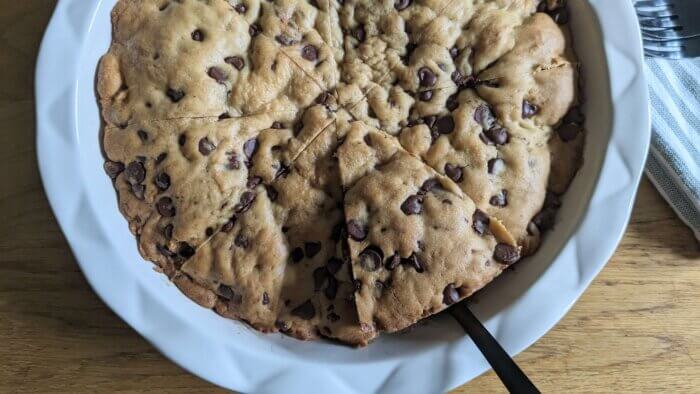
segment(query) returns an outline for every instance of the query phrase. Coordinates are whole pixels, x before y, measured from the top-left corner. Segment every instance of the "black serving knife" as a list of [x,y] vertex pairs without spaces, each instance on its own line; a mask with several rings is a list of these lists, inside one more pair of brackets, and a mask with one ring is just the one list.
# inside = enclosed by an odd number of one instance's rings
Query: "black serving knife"
[[541,393],[489,332],[470,310],[465,302],[460,302],[447,310],[459,323],[474,342],[489,363],[504,385],[510,393]]

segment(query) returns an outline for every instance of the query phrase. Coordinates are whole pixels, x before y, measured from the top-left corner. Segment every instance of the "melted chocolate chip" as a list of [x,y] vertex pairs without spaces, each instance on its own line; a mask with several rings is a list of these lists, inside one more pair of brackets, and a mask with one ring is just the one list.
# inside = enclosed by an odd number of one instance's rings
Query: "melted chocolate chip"
[[176,209],[171,198],[167,197],[163,197],[157,201],[156,206],[158,213],[164,217],[173,217],[176,213]]
[[296,247],[291,251],[290,256],[293,263],[297,263],[302,260],[304,256],[304,252],[301,247]]
[[256,138],[252,138],[245,142],[243,146],[243,151],[245,155],[248,159],[251,159],[256,152],[258,148],[258,142]]
[[438,119],[435,123],[433,128],[440,134],[449,134],[454,131],[455,125],[454,119],[452,115],[447,115]]
[[304,247],[305,254],[307,258],[312,258],[317,254],[320,252],[322,246],[320,242],[305,242]]
[[216,145],[211,142],[207,137],[203,137],[205,138],[200,139],[198,146],[199,151],[202,155],[206,156],[208,155],[216,149]]
[[497,207],[504,207],[508,205],[508,203],[507,198],[508,194],[507,190],[501,190],[498,194],[491,197],[489,201],[490,204]]
[[363,241],[367,236],[367,228],[358,221],[354,220],[350,220],[347,224],[346,228],[348,233],[349,237],[355,241]]
[[500,243],[496,245],[494,252],[494,259],[499,262],[505,264],[509,265],[517,262],[520,258],[519,250],[515,247],[504,243]]
[[167,224],[163,229],[163,234],[166,239],[169,240],[172,238],[174,228],[173,224]]
[[221,229],[224,233],[229,233],[233,228],[237,220],[237,218],[236,216],[232,216],[229,221],[224,224]]
[[245,4],[238,4],[234,6],[234,9],[240,14],[244,14],[247,10],[247,8]]
[[168,154],[166,153],[161,153],[156,157],[155,162],[156,164],[160,164],[167,158]]
[[327,269],[330,274],[334,274],[338,272],[342,266],[343,262],[341,259],[335,257],[331,257],[326,264]]
[[458,56],[460,52],[459,48],[455,47],[450,48],[449,52],[451,57],[454,59]]
[[323,288],[324,285],[330,276],[326,268],[327,267],[317,267],[313,272],[314,287],[314,291],[318,291]]
[[394,270],[401,262],[401,258],[397,251],[395,254],[387,258],[385,262],[385,268],[389,270]]
[[351,33],[352,37],[353,37],[360,42],[364,42],[366,35],[365,29],[363,25],[359,25],[353,29]]
[[262,32],[262,28],[258,25],[257,24],[253,24],[249,26],[249,34],[251,37],[255,37]]
[[290,46],[294,44],[294,39],[285,34],[280,34],[276,36],[275,35],[275,40],[279,43],[284,46]]
[[315,315],[316,311],[314,306],[309,299],[307,301],[293,309],[291,312],[291,314],[304,320],[308,320],[312,319]]
[[338,288],[338,282],[336,278],[332,276],[328,276],[328,284],[324,290],[324,294],[327,298],[331,300],[335,299],[337,294]]
[[144,200],[145,192],[145,186],[141,184],[134,184],[132,185],[131,186],[131,190],[135,197],[140,200]]
[[195,255],[195,250],[192,246],[185,242],[181,242],[179,245],[178,250],[178,254],[182,257],[186,259],[188,259]]
[[277,190],[272,186],[267,185],[265,188],[266,189],[266,193],[270,201],[276,201],[278,194]]
[[502,159],[498,158],[493,158],[488,161],[487,165],[489,174],[496,175],[500,174],[505,168],[505,163]]
[[245,60],[240,56],[231,56],[225,58],[225,62],[240,71],[241,70],[245,67]]
[[200,42],[204,40],[204,34],[201,30],[197,29],[191,33],[191,38],[196,41]]
[[207,72],[208,76],[215,80],[216,82],[220,84],[224,84],[226,82],[227,76],[225,72],[221,69],[217,67],[212,67]]
[[540,108],[536,105],[532,103],[527,100],[523,100],[522,107],[522,117],[526,119],[530,118],[534,116],[539,112]]
[[124,171],[124,164],[120,162],[108,161],[107,160],[104,164],[104,169],[108,176],[112,179],[116,179],[116,178],[120,173]]
[[420,86],[425,87],[430,87],[434,86],[437,81],[437,77],[431,69],[427,67],[423,67],[418,70],[418,77]]
[[423,195],[430,192],[430,191],[439,186],[440,186],[440,181],[436,178],[428,178],[422,185],[419,191],[419,194]]
[[449,97],[448,98],[446,102],[446,107],[449,111],[453,111],[457,109],[459,106],[459,104],[457,100],[458,94],[454,94]]
[[381,249],[374,246],[369,246],[359,254],[358,259],[359,264],[362,269],[366,271],[371,272],[376,271],[382,264],[382,254]]
[[507,129],[503,127],[499,126],[494,126],[494,127],[484,132],[484,135],[492,142],[497,145],[502,145],[506,144],[509,140],[509,134]]
[[185,92],[181,90],[177,90],[172,88],[168,88],[166,92],[167,97],[174,103],[176,103],[182,100],[185,96]]
[[133,161],[127,165],[125,171],[125,177],[127,181],[132,185],[139,184],[144,181],[146,172],[145,168],[141,162]]
[[242,234],[238,234],[234,239],[234,245],[241,248],[246,249],[249,247],[249,240],[246,236]]
[[433,96],[433,91],[431,90],[426,90],[428,91],[423,91],[419,93],[419,99],[422,101],[426,102],[431,100]]
[[475,109],[474,118],[477,123],[481,125],[484,130],[489,130],[494,126],[496,122],[494,114],[488,106],[482,104]]
[[255,193],[251,191],[245,191],[241,196],[239,202],[234,207],[234,211],[237,213],[242,213],[248,210],[254,201],[256,197]]
[[459,183],[462,180],[463,176],[463,172],[462,168],[456,165],[450,163],[446,163],[444,169],[445,175],[455,182]]
[[402,265],[406,265],[413,268],[419,273],[425,272],[422,264],[415,253],[413,253],[407,258],[403,258],[401,259],[401,263]]
[[230,170],[235,170],[240,169],[240,162],[238,158],[238,155],[234,152],[229,152],[227,153],[228,161],[226,165],[226,168]]
[[423,201],[421,196],[417,195],[411,195],[402,203],[400,207],[403,213],[407,215],[416,215],[422,213],[422,205]]
[[137,133],[137,134],[141,140],[141,141],[146,142],[148,139],[148,134],[146,131],[142,130],[138,130]]
[[451,283],[447,285],[443,291],[443,303],[446,305],[451,305],[459,301],[460,296],[458,291],[455,287],[455,285]]
[[234,296],[234,292],[230,286],[223,285],[219,285],[217,289],[217,294],[224,298],[228,300],[232,300]]
[[484,212],[478,209],[476,209],[472,217],[472,227],[477,234],[482,235],[486,234],[489,230],[490,220],[489,216]]
[[155,179],[154,177],[154,182],[156,186],[160,191],[164,191],[168,189],[171,183],[170,176],[166,173],[163,172],[156,175]]
[[263,292],[262,299],[262,305],[268,305],[270,302],[269,296],[267,292]]
[[253,189],[262,183],[262,178],[258,176],[251,176],[253,177],[249,177],[246,184],[246,187],[250,189]]
[[316,47],[312,45],[306,45],[302,48],[301,52],[302,58],[303,58],[309,61],[316,61],[318,57],[318,52]]
[[394,2],[394,6],[396,10],[401,11],[407,8],[412,2],[412,0],[397,0]]

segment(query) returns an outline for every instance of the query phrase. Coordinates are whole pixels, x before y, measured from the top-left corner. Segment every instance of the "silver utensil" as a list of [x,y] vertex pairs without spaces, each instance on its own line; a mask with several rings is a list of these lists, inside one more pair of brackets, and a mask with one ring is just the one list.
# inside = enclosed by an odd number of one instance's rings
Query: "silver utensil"
[[662,40],[644,39],[643,43],[645,54],[650,57],[664,58],[673,60],[678,59],[700,57],[700,35],[698,37],[674,40]]
[[689,38],[700,36],[700,1],[696,0],[638,0],[634,4],[639,20],[643,36],[648,39],[655,39],[659,40]]

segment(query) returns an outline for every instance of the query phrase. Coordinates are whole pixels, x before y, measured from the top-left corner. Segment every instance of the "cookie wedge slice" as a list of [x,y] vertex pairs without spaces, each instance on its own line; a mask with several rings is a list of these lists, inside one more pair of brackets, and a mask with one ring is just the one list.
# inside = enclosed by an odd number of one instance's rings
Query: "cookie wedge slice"
[[402,149],[394,138],[359,122],[348,125],[343,144],[338,149],[338,156],[345,194],[344,205],[350,255],[356,288],[355,300],[362,329],[369,333],[381,331],[394,332],[405,328],[428,316],[438,312],[479,290],[520,257],[520,251],[512,237],[499,221],[476,209],[475,204],[448,180]]

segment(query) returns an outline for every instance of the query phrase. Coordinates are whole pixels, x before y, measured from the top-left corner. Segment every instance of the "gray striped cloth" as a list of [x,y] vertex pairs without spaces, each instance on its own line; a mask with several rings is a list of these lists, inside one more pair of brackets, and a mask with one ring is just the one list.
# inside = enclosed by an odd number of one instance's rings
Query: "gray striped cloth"
[[650,90],[652,121],[652,141],[650,154],[646,166],[646,174],[662,195],[678,215],[694,232],[696,238],[700,241],[700,59],[690,59],[678,61],[647,59],[647,78]]

